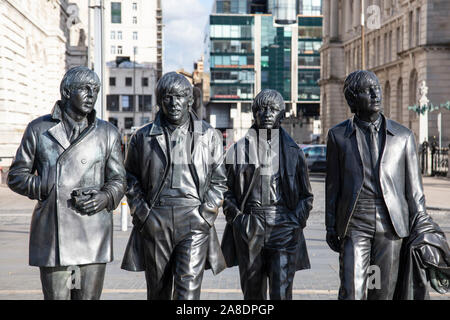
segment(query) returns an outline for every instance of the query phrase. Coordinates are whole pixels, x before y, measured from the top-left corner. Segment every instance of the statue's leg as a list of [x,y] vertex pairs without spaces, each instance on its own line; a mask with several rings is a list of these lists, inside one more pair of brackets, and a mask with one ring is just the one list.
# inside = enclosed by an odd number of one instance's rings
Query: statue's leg
[[173,217],[173,211],[172,207],[154,207],[149,217],[146,222],[147,232],[147,237],[143,238],[144,256],[144,260],[146,268],[145,273],[147,285],[147,300],[170,300],[172,297],[173,282],[172,259],[174,245],[173,232],[174,234]]
[[99,264],[91,264],[78,266],[80,274],[80,289],[74,288],[71,293],[72,300],[99,300],[102,292],[106,267],[106,263]]
[[45,300],[70,300],[70,294],[72,278],[72,271],[67,269],[69,267],[40,267],[40,275],[42,287],[43,292]]
[[197,207],[187,210],[174,208],[174,212],[176,224],[174,228],[176,236],[174,237],[176,244],[173,254],[173,265],[174,285],[173,300],[196,300],[200,299],[201,287],[208,251],[210,228],[208,224],[199,214]]
[[245,300],[267,300],[267,274],[263,259],[264,231],[264,218],[256,214],[242,214],[234,222],[233,229],[236,251],[239,267],[241,287]]
[[368,273],[368,269],[370,264],[370,257],[372,236],[363,232],[352,232],[345,237],[343,241],[339,258],[340,268],[340,277],[339,300],[364,300],[367,298],[366,291],[366,285]]
[[377,206],[376,217],[376,231],[372,247],[372,265],[379,267],[380,274],[379,278],[380,282],[378,286],[372,286],[372,289],[368,291],[368,300],[392,300],[397,282],[401,247],[402,243],[402,239],[397,236],[391,223],[389,215],[384,205]]
[[298,245],[298,241],[300,229],[298,219],[294,212],[287,211],[285,212],[266,212],[266,228],[270,227],[270,233],[266,233],[267,237],[264,253],[264,259],[268,273],[269,283],[270,300],[292,300],[292,292],[293,284],[296,268],[296,256]]
[[344,300],[363,300],[367,299],[367,281],[371,255],[371,249],[376,226],[374,199],[359,199],[348,227],[346,235],[341,243],[341,250],[339,259],[340,265],[340,281],[341,281],[338,298]]

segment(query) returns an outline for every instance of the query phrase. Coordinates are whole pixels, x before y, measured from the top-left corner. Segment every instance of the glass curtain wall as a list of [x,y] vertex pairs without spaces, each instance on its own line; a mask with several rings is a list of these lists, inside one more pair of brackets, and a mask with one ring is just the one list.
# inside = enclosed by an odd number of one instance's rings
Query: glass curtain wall
[[229,13],[236,14],[246,14],[247,12],[247,6],[248,1],[246,0],[216,0],[216,13],[220,13],[225,14]]
[[264,89],[268,88],[278,90],[282,95],[285,101],[291,100],[291,42],[292,32],[286,27],[273,27],[273,16],[261,16],[261,88]]
[[298,61],[298,99],[301,101],[320,101],[320,88],[317,82],[320,77],[320,55],[319,50],[322,44],[322,17],[309,17],[299,16],[298,25],[299,31],[298,48],[299,46]]
[[254,82],[254,47],[253,36],[254,18],[251,16],[210,16],[210,60],[211,82],[211,99],[234,100],[249,100],[253,98]]

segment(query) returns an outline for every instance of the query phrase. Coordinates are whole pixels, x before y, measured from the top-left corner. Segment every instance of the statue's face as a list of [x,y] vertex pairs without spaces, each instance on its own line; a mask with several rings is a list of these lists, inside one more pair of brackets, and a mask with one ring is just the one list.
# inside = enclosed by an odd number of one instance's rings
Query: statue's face
[[270,102],[263,106],[259,106],[254,112],[254,117],[257,128],[262,129],[274,129],[280,127],[280,123],[283,117],[284,113],[284,109],[275,102]]
[[382,95],[381,88],[377,79],[371,78],[369,79],[362,79],[359,86],[357,94],[355,98],[356,111],[357,115],[371,115],[382,111],[382,107],[381,103],[382,99]]
[[70,91],[69,95],[69,100],[72,110],[79,114],[84,116],[92,112],[94,108],[99,90],[100,89],[98,85],[94,83],[87,83],[81,85]]
[[173,88],[167,93],[163,96],[161,108],[164,115],[168,122],[175,125],[180,125],[184,123],[188,120],[189,114],[189,108],[193,101],[193,97],[185,92],[183,92],[183,88]]

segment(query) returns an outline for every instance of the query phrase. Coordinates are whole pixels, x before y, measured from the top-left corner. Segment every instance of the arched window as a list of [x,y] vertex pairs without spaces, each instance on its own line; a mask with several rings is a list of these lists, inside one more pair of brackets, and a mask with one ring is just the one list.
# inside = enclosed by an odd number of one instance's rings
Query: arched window
[[402,78],[399,78],[397,84],[397,121],[401,123],[403,123],[403,85]]
[[[409,102],[408,106],[412,106],[418,104],[418,75],[416,69],[412,69],[410,76],[409,85]],[[409,110],[409,128],[412,128],[412,124],[417,118],[417,113],[411,110]]]
[[390,117],[391,116],[390,99],[391,95],[390,91],[390,84],[388,80],[385,85],[384,92],[384,113],[386,117]]
[[322,120],[321,126],[323,131],[322,132],[322,136],[326,138],[327,132],[324,132],[325,127],[327,130],[328,128],[326,121],[327,111],[326,113],[327,105],[327,98],[326,94],[323,94],[322,99],[320,113],[320,117]]

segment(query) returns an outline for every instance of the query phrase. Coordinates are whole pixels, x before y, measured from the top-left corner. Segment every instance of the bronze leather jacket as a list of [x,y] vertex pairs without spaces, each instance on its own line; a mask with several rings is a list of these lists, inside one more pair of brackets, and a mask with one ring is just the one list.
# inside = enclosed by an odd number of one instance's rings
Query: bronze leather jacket
[[[385,122],[385,137],[380,159],[379,175],[382,194],[395,230],[398,236],[403,238],[409,235],[411,222],[416,214],[425,214],[425,200],[423,192],[422,181],[413,132],[395,121],[386,118],[382,115]],[[335,230],[341,239],[345,236],[350,219],[352,215],[362,187],[364,177],[363,166],[360,152],[361,148],[358,136],[355,131],[355,124],[351,118],[330,129],[328,133],[327,152],[326,201],[326,224],[327,230]]]

